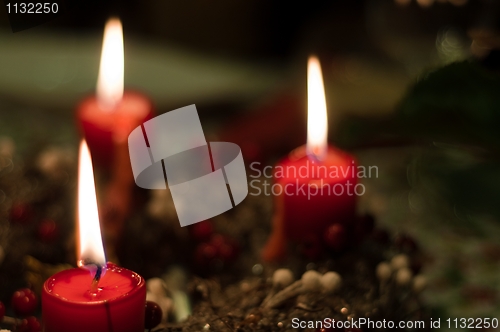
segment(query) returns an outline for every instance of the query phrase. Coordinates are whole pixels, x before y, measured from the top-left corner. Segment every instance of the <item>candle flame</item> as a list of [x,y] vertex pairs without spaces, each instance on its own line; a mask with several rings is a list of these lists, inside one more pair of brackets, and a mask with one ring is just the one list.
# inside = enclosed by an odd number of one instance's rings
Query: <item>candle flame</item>
[[328,130],[327,109],[321,67],[318,57],[310,56],[308,63],[308,79],[307,83],[308,89],[308,107],[307,130],[307,153],[309,157],[313,157],[318,160],[323,160],[327,151],[327,140]]
[[112,110],[118,102],[120,102],[123,96],[124,84],[124,51],[122,25],[120,19],[113,18],[108,20],[105,27],[99,72],[97,84],[97,96],[99,104],[104,110]]
[[83,267],[83,266],[92,264],[97,266],[104,267],[106,263],[100,228],[97,202],[92,162],[89,149],[84,139],[80,144],[79,159],[78,190],[78,209],[79,253],[78,266]]

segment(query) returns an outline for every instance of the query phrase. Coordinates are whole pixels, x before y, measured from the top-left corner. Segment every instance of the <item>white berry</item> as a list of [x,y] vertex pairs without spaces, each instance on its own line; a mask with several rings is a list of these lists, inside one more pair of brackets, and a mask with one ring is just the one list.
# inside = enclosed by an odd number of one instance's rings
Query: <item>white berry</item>
[[0,138],[0,155],[5,157],[9,157],[10,158],[14,154],[15,148],[15,143],[10,137],[2,136]]
[[314,270],[309,270],[304,273],[301,278],[303,290],[306,291],[317,291],[321,289],[321,282],[320,284],[321,275],[320,273]]
[[399,254],[395,256],[394,256],[391,261],[391,265],[394,270],[398,270],[400,269],[409,267],[409,259],[407,255],[403,254]]
[[427,284],[427,279],[425,276],[421,275],[418,275],[414,277],[413,281],[413,285],[412,285],[414,292],[418,293],[422,291],[426,288]]
[[339,289],[341,284],[342,280],[341,276],[337,273],[332,271],[330,271],[321,276],[320,282],[323,289],[327,292],[333,292]]
[[396,274],[396,283],[402,286],[408,285],[411,282],[413,274],[411,270],[408,268],[403,268],[399,270],[398,270]]
[[273,285],[279,287],[283,288],[291,284],[294,280],[293,274],[291,270],[289,269],[279,269],[274,272],[273,277]]
[[156,295],[160,297],[162,297],[166,296],[165,288],[166,288],[164,283],[162,279],[158,278],[152,278],[146,281],[147,290]]
[[386,262],[382,262],[378,264],[376,268],[376,275],[379,280],[383,281],[388,280],[391,276],[392,272],[392,268],[390,264]]

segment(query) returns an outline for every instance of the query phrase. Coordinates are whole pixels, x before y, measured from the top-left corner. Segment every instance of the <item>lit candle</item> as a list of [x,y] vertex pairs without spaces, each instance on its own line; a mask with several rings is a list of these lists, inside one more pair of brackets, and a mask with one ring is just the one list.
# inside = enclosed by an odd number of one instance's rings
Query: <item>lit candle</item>
[[80,144],[80,152],[78,188],[78,240],[79,244],[78,263],[79,268],[65,270],[50,277],[44,284],[42,294],[42,313],[45,332],[89,332],[140,332],[144,331],[144,320],[146,293],[145,280],[136,273],[106,262],[99,225],[99,220],[91,157],[85,141]]
[[77,117],[79,126],[88,145],[95,163],[111,171],[111,178],[104,193],[102,226],[108,255],[114,260],[118,259],[116,252],[120,242],[126,216],[129,214],[133,202],[132,197],[132,189],[135,185],[132,172],[128,148],[128,136],[132,130],[146,121],[154,117],[152,104],[148,98],[136,92],[124,91],[124,54],[122,26],[119,19],[113,18],[107,22],[104,33],[101,59],[97,84],[96,94],[85,99],[77,107]]
[[119,19],[113,18],[107,22],[104,33],[102,52],[97,84],[96,95],[89,96],[80,103],[77,108],[77,120],[81,131],[86,140],[94,160],[98,165],[111,166],[116,153],[116,146],[127,141],[130,132],[145,121],[154,117],[152,104],[148,98],[138,92],[124,91],[124,52],[122,26]]
[[273,231],[263,251],[263,260],[272,261],[284,258],[288,240],[298,243],[303,243],[308,240],[322,241],[324,232],[328,226],[334,223],[344,224],[354,218],[356,198],[356,165],[353,157],[340,149],[327,145],[327,110],[320,64],[316,57],[310,57],[308,64],[308,101],[307,144],[294,150],[276,165],[274,171],[274,180],[277,193],[275,201],[275,212],[273,218]]

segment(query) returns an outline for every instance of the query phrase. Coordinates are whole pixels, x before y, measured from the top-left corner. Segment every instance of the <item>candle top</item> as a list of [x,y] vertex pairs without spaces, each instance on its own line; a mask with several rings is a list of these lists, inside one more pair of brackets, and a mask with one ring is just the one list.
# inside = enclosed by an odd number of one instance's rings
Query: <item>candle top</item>
[[346,152],[339,149],[333,146],[329,145],[326,150],[325,155],[323,160],[318,160],[308,154],[307,146],[301,146],[291,151],[287,158],[296,165],[309,164],[312,166],[326,165],[349,166],[353,162],[353,157]]
[[65,270],[54,275],[46,282],[44,286],[47,293],[70,303],[81,304],[98,304],[109,300],[118,301],[137,290],[144,284],[144,279],[134,272],[126,269],[114,266],[108,267],[107,273],[101,279],[99,283],[97,295],[93,296],[90,293],[90,287],[93,277],[88,270],[80,268]]
[[339,149],[332,146],[328,146],[324,159],[320,161],[316,160],[308,155],[306,146],[301,146],[293,151],[276,165],[274,172],[274,177],[277,182],[292,182],[308,184],[320,180],[324,180],[329,183],[333,183],[355,178],[356,170],[356,161],[351,155]]
[[87,122],[97,124],[104,129],[114,134],[114,136],[123,136],[128,140],[128,135],[132,130],[143,122],[150,113],[153,107],[152,103],[147,97],[140,93],[135,91],[126,91],[120,101],[115,106],[112,112],[107,112],[103,110],[99,104],[98,99],[93,95],[86,98],[80,103],[77,111],[81,119]]

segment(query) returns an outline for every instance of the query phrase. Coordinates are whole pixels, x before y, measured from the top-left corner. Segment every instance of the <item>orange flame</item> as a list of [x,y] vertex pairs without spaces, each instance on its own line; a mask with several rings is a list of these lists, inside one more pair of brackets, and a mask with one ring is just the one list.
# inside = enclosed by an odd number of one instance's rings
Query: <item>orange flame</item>
[[316,56],[310,56],[308,63],[308,79],[307,83],[308,89],[308,107],[307,130],[307,152],[308,156],[313,157],[318,160],[322,160],[326,157],[327,147],[328,124],[327,115],[327,109],[322,75],[320,62]]
[[105,266],[106,260],[101,235],[95,186],[92,162],[89,149],[84,139],[81,141],[79,152],[78,196],[78,220],[79,242],[79,255],[77,264],[81,267],[87,264],[94,264],[102,267]]
[[112,110],[118,102],[120,102],[123,96],[124,86],[124,57],[123,34],[121,22],[118,18],[111,18],[106,24],[104,34],[101,59],[97,84],[97,96],[100,106],[105,110]]

